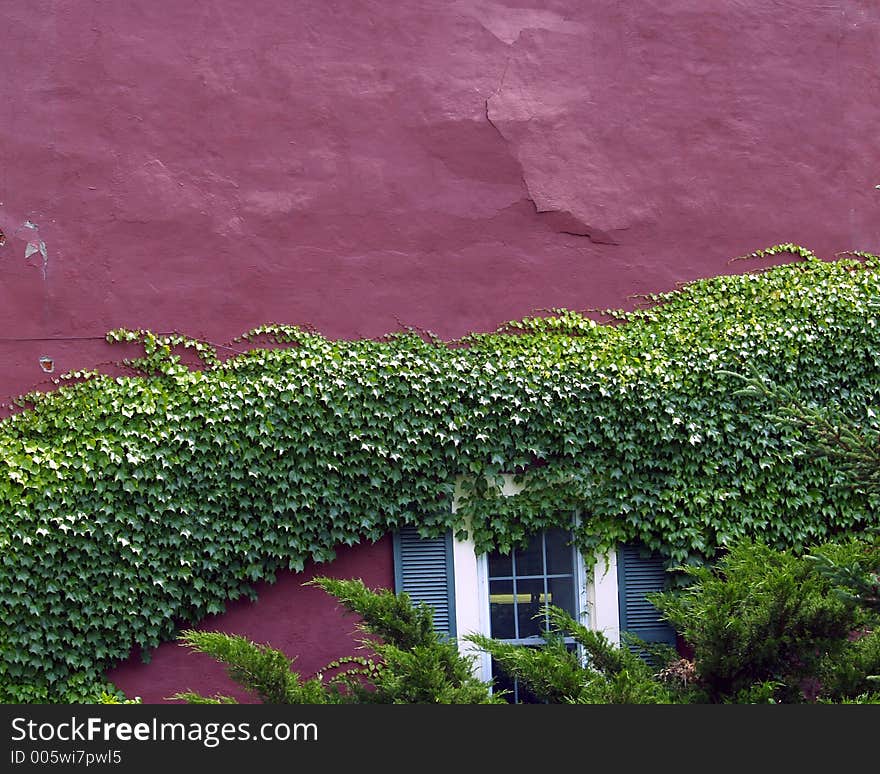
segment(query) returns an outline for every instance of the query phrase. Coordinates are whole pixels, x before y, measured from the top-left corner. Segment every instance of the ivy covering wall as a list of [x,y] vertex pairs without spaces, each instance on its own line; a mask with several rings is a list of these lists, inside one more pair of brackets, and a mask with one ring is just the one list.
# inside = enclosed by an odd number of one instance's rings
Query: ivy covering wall
[[[206,344],[143,332],[114,331],[108,339],[143,342],[145,357],[131,364],[143,373],[128,378],[85,373],[51,393],[27,396],[21,412],[0,423],[0,701],[84,700],[109,665],[140,648],[145,652],[232,599],[253,593],[252,584],[312,559],[330,560],[336,546],[374,539],[404,524],[418,524],[426,534],[470,527],[479,548],[508,548],[533,530],[580,516],[576,539],[589,556],[624,540],[640,540],[675,562],[700,559],[741,535],[759,536],[777,546],[799,548],[876,522],[876,504],[847,485],[827,461],[810,459],[794,428],[775,424],[759,397],[742,395],[736,373],[757,372],[819,404],[837,403],[854,419],[869,422],[880,391],[880,260],[871,256],[823,263],[802,248],[784,246],[804,260],[761,272],[703,280],[647,300],[653,304],[603,325],[572,311],[510,323],[497,332],[446,343],[410,332],[380,340],[334,341],[298,328],[266,327],[245,338],[276,341],[223,361]],[[519,473],[526,487],[514,497],[501,497],[501,474]],[[203,367],[186,367],[177,352],[193,346]]]

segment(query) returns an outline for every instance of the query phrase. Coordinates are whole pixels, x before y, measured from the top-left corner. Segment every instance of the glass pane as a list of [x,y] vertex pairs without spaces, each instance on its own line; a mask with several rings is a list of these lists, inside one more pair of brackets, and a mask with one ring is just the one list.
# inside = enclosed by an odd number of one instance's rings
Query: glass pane
[[568,574],[573,572],[573,549],[571,545],[572,536],[570,531],[556,528],[546,530],[546,546],[548,574]]
[[488,569],[490,577],[497,577],[501,576],[512,577],[512,565],[511,554],[503,554],[496,552],[488,553]]
[[532,575],[544,575],[543,548],[543,533],[539,533],[531,537],[525,550],[520,550],[516,551],[516,573],[517,577]]
[[517,618],[519,625],[519,637],[524,638],[541,634],[545,628],[545,621],[543,615],[545,611],[544,590],[544,579],[533,579],[531,580],[517,580]]
[[572,616],[576,615],[575,593],[574,578],[560,578],[554,579],[552,578],[547,580],[548,592],[548,603],[561,608],[569,612]]
[[511,639],[516,637],[515,622],[515,608],[512,581],[490,581],[490,616],[491,636],[500,639]]
[[491,665],[493,684],[493,692],[508,691],[504,698],[509,703],[540,703],[535,695],[520,681],[513,678],[492,658]]
[[491,673],[493,681],[493,692],[497,694],[506,691],[505,700],[509,703],[516,703],[516,681],[493,658],[491,661]]

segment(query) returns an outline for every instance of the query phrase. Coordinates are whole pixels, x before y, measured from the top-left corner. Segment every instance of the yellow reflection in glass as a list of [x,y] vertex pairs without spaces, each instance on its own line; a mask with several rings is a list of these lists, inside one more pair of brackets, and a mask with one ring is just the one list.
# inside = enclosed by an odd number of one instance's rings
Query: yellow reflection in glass
[[516,595],[510,594],[490,594],[490,603],[495,604],[513,604],[515,600],[518,603],[525,604],[537,602],[552,604],[552,593],[542,593],[534,595],[521,593]]

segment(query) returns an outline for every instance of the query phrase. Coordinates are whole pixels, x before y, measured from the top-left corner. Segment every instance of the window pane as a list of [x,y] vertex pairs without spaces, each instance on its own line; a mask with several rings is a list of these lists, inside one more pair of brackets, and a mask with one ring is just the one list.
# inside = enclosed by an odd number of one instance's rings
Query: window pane
[[517,615],[519,626],[519,637],[524,638],[532,636],[540,636],[545,628],[544,612],[546,607],[544,599],[544,579],[533,579],[531,580],[517,580]]
[[493,692],[507,691],[508,692],[504,698],[509,703],[525,703],[529,704],[540,703],[535,695],[520,681],[513,678],[492,658],[491,665],[491,670],[493,681]]
[[500,639],[512,639],[516,637],[515,622],[515,608],[512,581],[490,581],[490,614],[491,636]]
[[505,699],[508,703],[516,703],[516,682],[493,658],[491,661],[491,673],[493,681],[493,692],[497,694],[503,691],[507,692]]
[[[508,691],[504,698],[509,703],[519,703],[530,704],[543,703],[523,682],[512,677],[492,658],[491,663],[491,672],[493,680],[493,692]],[[577,653],[577,645],[573,643],[568,643],[565,648],[571,653]]]
[[572,616],[576,616],[577,610],[575,602],[575,591],[573,577],[565,578],[548,579],[547,583],[548,589],[548,603],[561,608],[569,612]]
[[517,577],[532,575],[544,575],[543,550],[543,533],[539,533],[531,537],[525,550],[520,550],[516,551],[516,573]]
[[497,577],[501,576],[512,577],[512,565],[511,554],[501,554],[497,552],[493,552],[488,555],[488,568],[490,577]]
[[[564,529],[549,529],[532,536],[525,548],[517,551],[512,555],[488,554],[491,636],[500,639],[524,639],[541,637],[546,627],[546,607],[550,604],[560,607],[574,616],[577,612],[576,564],[571,532]],[[510,580],[500,580],[511,575],[516,576]],[[548,575],[563,576],[551,579]]]
[[570,531],[556,528],[546,530],[546,546],[548,574],[569,574],[573,572],[573,550],[571,543],[572,536]]

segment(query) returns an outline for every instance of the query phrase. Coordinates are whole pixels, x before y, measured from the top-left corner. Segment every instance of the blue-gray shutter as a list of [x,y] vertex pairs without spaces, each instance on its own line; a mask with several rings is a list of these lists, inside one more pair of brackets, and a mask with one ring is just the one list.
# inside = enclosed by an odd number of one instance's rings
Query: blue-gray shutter
[[619,546],[617,558],[619,609],[621,631],[627,631],[647,642],[665,643],[674,646],[676,642],[675,630],[662,618],[659,610],[644,598],[646,594],[665,590],[668,576],[664,569],[662,558],[655,554],[644,556],[642,546],[633,544]]
[[438,538],[422,538],[415,527],[406,526],[394,534],[395,592],[406,592],[414,602],[427,604],[434,609],[433,623],[436,630],[450,637],[455,637],[454,573],[451,531]]

